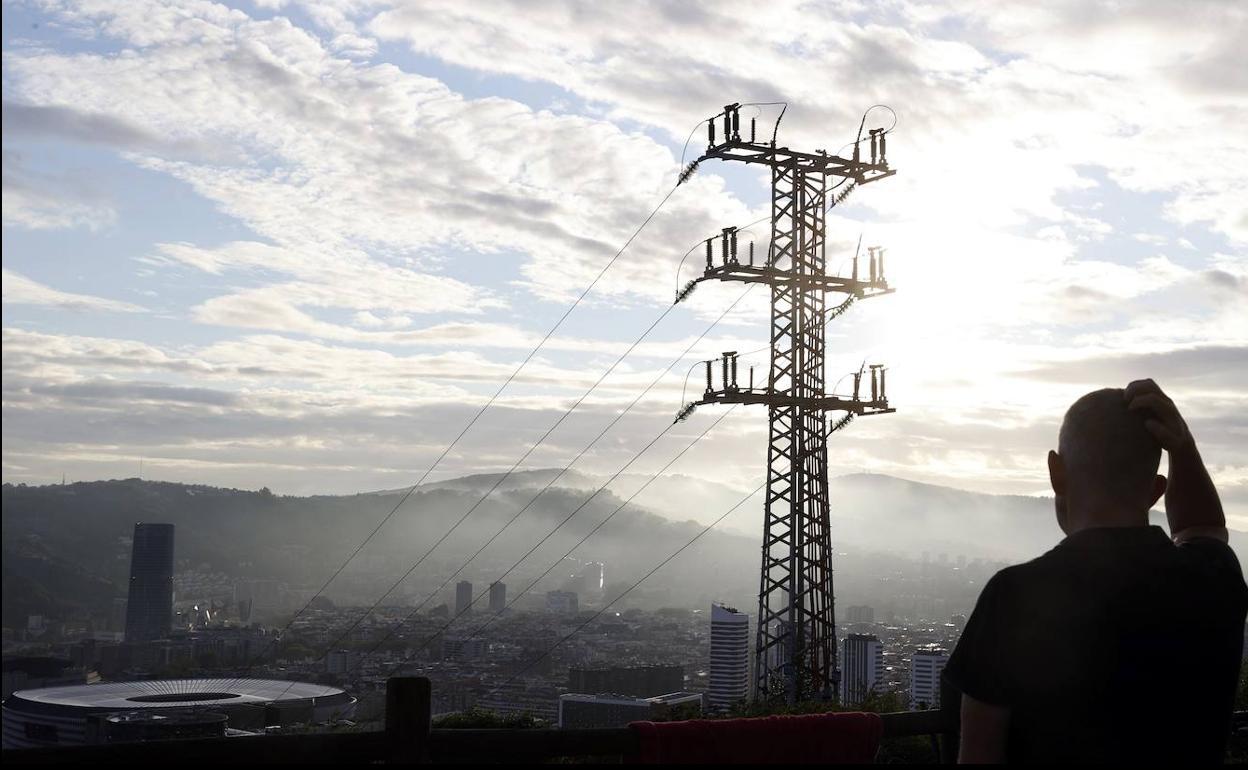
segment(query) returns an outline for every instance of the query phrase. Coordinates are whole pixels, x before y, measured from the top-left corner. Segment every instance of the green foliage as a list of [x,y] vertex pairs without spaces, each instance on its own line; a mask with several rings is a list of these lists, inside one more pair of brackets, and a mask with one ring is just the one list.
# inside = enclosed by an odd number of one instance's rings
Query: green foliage
[[491,711],[475,707],[467,711],[442,716],[434,720],[432,724],[433,728],[458,729],[471,729],[475,728],[494,729],[530,729],[550,727],[549,723],[528,713],[501,715]]

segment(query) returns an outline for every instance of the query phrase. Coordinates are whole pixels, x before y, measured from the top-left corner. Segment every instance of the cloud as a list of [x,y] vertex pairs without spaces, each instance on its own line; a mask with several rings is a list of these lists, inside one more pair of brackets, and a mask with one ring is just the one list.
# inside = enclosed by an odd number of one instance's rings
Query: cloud
[[[891,364],[890,392],[901,411],[837,435],[832,463],[839,471],[875,470],[993,491],[1040,491],[1054,421],[1084,388],[1146,370],[1173,382],[1222,480],[1244,483],[1242,368],[1234,360],[1248,343],[1244,149],[1236,128],[1247,121],[1235,63],[1245,13],[1234,6],[1196,4],[1178,27],[1158,9],[983,3],[772,5],[763,24],[754,9],[719,3],[607,5],[572,1],[538,4],[265,2],[255,14],[210,4],[47,4],[54,21],[93,36],[92,46],[14,43],[5,51],[6,140],[110,147],[141,168],[184,181],[247,236],[160,234],[134,253],[151,280],[203,286],[167,329],[86,338],[61,330],[5,329],[5,463],[41,474],[71,456],[97,469],[134,454],[162,457],[206,481],[223,467],[280,488],[396,486],[406,468],[423,467],[598,272],[673,183],[684,138],[695,156],[704,142],[698,122],[727,100],[788,101],[780,142],[835,150],[851,137],[865,106],[886,101],[902,118],[889,146],[898,177],[858,191],[829,216],[828,269],[844,271],[858,236],[887,247],[896,295],[860,304],[829,327],[829,381],[869,360]],[[767,179],[704,165],[631,245],[563,331],[548,343],[449,467],[465,471],[503,468],[605,368],[671,299],[680,255],[719,228],[764,217]],[[702,286],[534,459],[559,465],[735,297],[739,287]],[[104,197],[72,193],[71,179],[31,169],[15,176],[5,155],[6,216],[16,227],[129,226]],[[757,412],[724,423],[713,450],[687,458],[699,476],[741,482],[764,467],[765,417]],[[684,372],[679,370],[638,407],[639,421],[592,454],[603,469],[672,417]],[[767,297],[757,290],[692,357],[764,346]],[[473,97],[416,71],[434,57]],[[745,110],[767,134],[778,109]],[[419,55],[386,62],[397,42]],[[867,125],[890,120],[876,109]]]
[[1090,385],[1117,383],[1122,387],[1132,379],[1155,378],[1165,387],[1168,383],[1177,382],[1189,387],[1210,387],[1217,389],[1231,382],[1248,382],[1248,345],[1238,346],[1202,346],[1185,349],[1124,355],[1114,355],[1064,360],[1022,372],[1021,375],[1048,381]]
[[8,305],[32,305],[47,306],[77,312],[112,312],[135,313],[146,312],[144,308],[135,304],[88,295],[72,293],[57,290],[5,269],[3,273],[3,302]]
[[1206,222],[1240,241],[1248,239],[1241,194],[1248,164],[1237,131],[1248,106],[1231,73],[1244,70],[1235,40],[1248,32],[1244,10],[1231,3],[1202,2],[1184,14],[1183,30],[1175,31],[1171,11],[1149,4],[1122,9],[1071,2],[1038,7],[1022,3],[899,3],[879,8],[851,3],[812,7],[795,3],[771,4],[765,25],[746,6],[687,4],[678,12],[662,2],[610,7],[578,0],[544,3],[538,10],[519,2],[485,5],[446,1],[399,5],[376,16],[369,26],[382,39],[406,42],[414,51],[469,69],[555,83],[616,117],[657,125],[679,140],[723,101],[789,100],[784,132],[793,145],[837,146],[836,132],[851,131],[863,106],[882,101],[897,107],[903,119],[893,143],[896,164],[911,181],[896,180],[885,209],[900,216],[925,208],[935,215],[1003,224],[1020,217],[1064,218],[1053,202],[1054,194],[1077,186],[1079,165],[1104,166],[1116,181],[1134,190],[1172,192],[1168,213],[1183,223]]
[[181,140],[158,135],[137,124],[110,114],[85,112],[70,106],[44,106],[7,102],[3,102],[3,130],[6,137],[12,139],[37,140],[43,142],[61,140],[85,144],[101,145],[124,151],[151,152],[167,156],[190,156],[213,160],[223,160],[230,156],[225,149],[194,140]]
[[45,230],[84,227],[94,232],[110,226],[117,220],[117,213],[105,198],[80,179],[69,174],[38,172],[31,170],[21,154],[6,148],[3,152],[2,199],[3,226],[35,230]]

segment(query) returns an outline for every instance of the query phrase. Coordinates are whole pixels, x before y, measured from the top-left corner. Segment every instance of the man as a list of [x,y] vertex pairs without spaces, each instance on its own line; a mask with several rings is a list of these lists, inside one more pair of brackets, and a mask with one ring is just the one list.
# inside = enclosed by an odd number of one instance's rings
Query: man
[[[961,762],[1091,762],[1219,763],[1224,755],[1241,657],[1248,593],[1238,561],[1230,549],[1222,506],[1189,430],[1172,401],[1149,379],[1087,394],[1073,404],[1062,421],[1058,450],[1047,455],[1058,523],[1067,538],[1035,560],[999,571],[987,584],[944,673],[948,681],[962,692]],[[1148,511],[1164,493],[1170,534],[1148,523]],[[1169,455],[1169,479],[1156,474],[1163,448]]]

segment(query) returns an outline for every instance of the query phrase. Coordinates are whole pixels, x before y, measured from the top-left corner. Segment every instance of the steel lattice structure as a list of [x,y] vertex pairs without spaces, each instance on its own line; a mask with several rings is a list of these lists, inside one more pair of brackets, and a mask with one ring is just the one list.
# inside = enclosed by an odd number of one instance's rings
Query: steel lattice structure
[[[874,130],[854,144],[853,158],[796,151],[755,140],[752,119],[748,141],[740,136],[739,105],[733,104],[708,121],[708,149],[696,163],[716,159],[770,166],[772,183],[771,240],[764,261],[755,265],[752,242],[746,263],[739,258],[735,227],[706,242],[706,270],[677,297],[682,300],[700,280],[718,280],[765,283],[771,288],[770,365],[766,387],[755,388],[752,368],[745,388],[737,382],[737,353],[728,351],[720,360],[722,388],[713,387],[714,362],[706,362],[707,386],[702,398],[682,408],[682,418],[699,405],[715,403],[765,404],[769,411],[766,496],[755,655],[756,698],[784,697],[788,702],[833,696],[839,681],[837,655],[826,438],[856,416],[891,412],[884,389],[884,369],[871,366],[871,400],[858,398],[863,370],[855,374],[851,399],[827,393],[825,373],[825,324],[857,300],[892,292],[883,275],[883,249],[869,248],[869,277],[860,281],[856,254],[850,278],[826,275],[825,218],[832,189],[828,177],[838,177],[845,188],[837,202],[852,188],[893,175],[885,157],[885,131]],[[845,301],[830,309],[825,299],[829,291],[848,295]],[[826,414],[831,409],[846,412],[829,430]],[[870,161],[860,158],[861,143],[870,141]],[[716,124],[722,119],[723,139],[716,142]]]

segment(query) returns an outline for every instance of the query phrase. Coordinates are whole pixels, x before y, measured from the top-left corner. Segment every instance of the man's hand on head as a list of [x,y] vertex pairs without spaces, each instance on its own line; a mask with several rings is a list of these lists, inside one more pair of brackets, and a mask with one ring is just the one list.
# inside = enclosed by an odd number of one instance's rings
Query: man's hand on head
[[1165,491],[1166,511],[1172,537],[1178,544],[1196,538],[1212,538],[1228,542],[1225,516],[1218,495],[1186,423],[1173,402],[1152,379],[1132,381],[1125,389],[1124,397],[1130,410],[1140,410],[1145,416],[1145,427],[1169,455],[1169,476]]
[[1125,399],[1130,410],[1135,411],[1142,411],[1146,414],[1145,427],[1166,451],[1172,453],[1190,448],[1194,443],[1191,433],[1174,403],[1151,378],[1131,382],[1125,389]]

